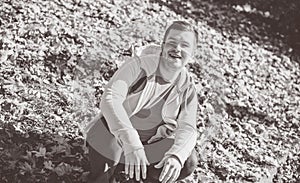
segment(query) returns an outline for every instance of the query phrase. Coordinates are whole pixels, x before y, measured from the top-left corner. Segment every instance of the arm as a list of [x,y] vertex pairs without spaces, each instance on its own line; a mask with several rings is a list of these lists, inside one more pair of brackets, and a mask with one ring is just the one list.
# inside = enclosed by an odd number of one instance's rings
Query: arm
[[123,106],[123,102],[125,101],[128,91],[128,89],[138,76],[140,72],[140,66],[138,58],[132,58],[132,59],[123,64],[116,72],[107,85],[103,94],[100,105],[103,115],[107,121],[110,131],[116,138],[120,143],[123,149],[125,154],[127,154],[139,149],[144,148],[139,138],[137,131],[133,127],[130,121],[126,111]]
[[174,182],[179,176],[184,163],[191,153],[196,144],[197,135],[196,124],[197,100],[196,93],[194,89],[181,107],[181,111],[178,118],[178,126],[175,132],[175,139],[174,143],[170,149],[166,152],[164,158],[154,167],[159,168],[163,167],[162,171],[160,175],[159,180],[164,183],[169,182]]
[[197,96],[196,92],[194,88],[191,88],[190,93],[189,92],[187,101],[183,101],[186,103],[181,106],[181,110],[178,117],[177,122],[178,122],[178,126],[175,132],[175,140],[173,146],[165,153],[165,157],[176,156],[180,162],[182,167],[183,167],[184,164],[186,160],[190,155],[192,151],[196,144],[197,136],[196,120],[197,106]]

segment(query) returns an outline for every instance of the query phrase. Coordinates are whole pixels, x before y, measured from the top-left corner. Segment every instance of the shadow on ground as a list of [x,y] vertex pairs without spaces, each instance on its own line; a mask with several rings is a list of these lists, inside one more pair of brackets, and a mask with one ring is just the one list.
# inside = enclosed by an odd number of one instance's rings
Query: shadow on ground
[[[155,2],[168,7],[177,13],[185,17],[190,17],[199,21],[205,21],[210,26],[216,29],[217,31],[229,34],[229,39],[235,39],[244,36],[249,37],[252,41],[277,54],[285,54],[290,56],[295,60],[300,63],[300,20],[299,22],[300,14],[300,1],[292,0],[288,2],[276,0],[266,1],[262,1],[256,0],[252,1],[230,0],[200,0],[202,1],[192,0],[183,2],[179,0],[150,0],[150,2]],[[240,8],[240,12],[236,10]]]
[[89,169],[89,165],[87,156],[84,152],[82,139],[73,139],[59,135],[31,132],[25,133],[21,133],[15,129],[15,127],[9,123],[10,124],[1,124],[0,133],[0,182],[4,183],[17,182],[86,182]]

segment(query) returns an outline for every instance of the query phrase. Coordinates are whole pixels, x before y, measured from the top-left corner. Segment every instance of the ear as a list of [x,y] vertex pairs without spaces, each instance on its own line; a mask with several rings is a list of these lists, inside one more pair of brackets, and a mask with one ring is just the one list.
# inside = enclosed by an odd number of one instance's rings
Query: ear
[[164,47],[165,43],[166,42],[162,42],[161,45],[161,52],[163,52]]
[[193,49],[193,51],[191,57],[194,58],[196,53],[197,46],[196,43]]
[[194,47],[192,53],[190,56],[192,58],[194,58],[196,50]]

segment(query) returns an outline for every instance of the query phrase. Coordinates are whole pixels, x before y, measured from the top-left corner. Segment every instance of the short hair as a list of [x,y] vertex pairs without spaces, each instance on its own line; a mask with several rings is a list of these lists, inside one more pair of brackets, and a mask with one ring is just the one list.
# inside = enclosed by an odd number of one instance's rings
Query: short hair
[[164,35],[163,42],[164,43],[165,43],[167,36],[172,29],[184,31],[190,31],[194,33],[195,39],[195,46],[197,46],[198,40],[198,33],[196,29],[189,23],[185,21],[174,21],[167,29]]

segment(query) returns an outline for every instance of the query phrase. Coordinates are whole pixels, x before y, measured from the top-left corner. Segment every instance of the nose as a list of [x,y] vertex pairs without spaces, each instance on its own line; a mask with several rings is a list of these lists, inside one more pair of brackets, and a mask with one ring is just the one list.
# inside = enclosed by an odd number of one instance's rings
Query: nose
[[179,52],[181,51],[181,45],[179,43],[175,46],[175,50]]

